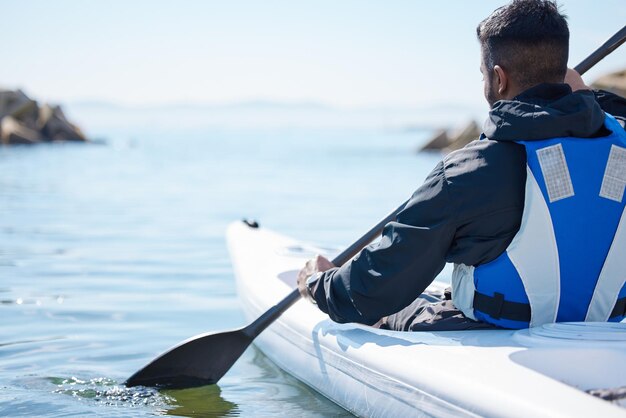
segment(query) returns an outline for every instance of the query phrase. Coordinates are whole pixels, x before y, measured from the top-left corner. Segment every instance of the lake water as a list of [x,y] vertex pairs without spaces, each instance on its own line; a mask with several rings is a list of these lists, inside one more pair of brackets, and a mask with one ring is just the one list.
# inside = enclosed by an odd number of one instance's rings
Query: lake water
[[204,416],[344,416],[346,412],[274,366],[257,350],[251,347],[218,385],[179,391],[127,389],[121,384],[128,376],[171,345],[198,333],[236,327],[245,323],[235,291],[234,279],[223,235],[228,224],[245,217],[257,219],[264,226],[320,244],[342,246],[350,243],[411,194],[440,158],[436,155],[415,155],[414,148],[425,139],[426,132],[403,133],[376,129],[206,129],[185,131],[102,129],[108,140],[104,145],[61,144],[0,149],[0,416],[152,416],[157,415]]

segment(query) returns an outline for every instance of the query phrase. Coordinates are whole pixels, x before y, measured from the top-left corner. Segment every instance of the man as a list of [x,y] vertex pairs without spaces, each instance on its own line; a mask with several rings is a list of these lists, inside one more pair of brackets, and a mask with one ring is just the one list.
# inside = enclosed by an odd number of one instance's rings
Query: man
[[[481,47],[485,97],[492,108],[480,139],[447,156],[434,169],[394,221],[387,225],[379,242],[362,250],[353,260],[338,268],[322,257],[309,261],[298,277],[300,291],[336,322],[355,322],[397,330],[453,330],[491,327],[522,328],[560,321],[619,321],[626,316],[626,223],[624,189],[626,185],[626,133],[623,128],[626,111],[626,100],[610,93],[589,91],[578,74],[567,69],[569,34],[567,22],[554,3],[546,0],[516,0],[492,13],[476,29]],[[447,262],[455,263],[451,293],[444,299],[422,294]]]

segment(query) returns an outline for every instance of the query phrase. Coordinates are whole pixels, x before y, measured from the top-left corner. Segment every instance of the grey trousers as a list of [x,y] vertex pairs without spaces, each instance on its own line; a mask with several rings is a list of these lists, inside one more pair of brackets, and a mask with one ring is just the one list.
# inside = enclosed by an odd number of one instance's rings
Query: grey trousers
[[452,303],[449,291],[444,292],[444,294],[438,293],[426,292],[421,295],[411,304],[402,310],[383,319],[380,328],[384,329],[400,331],[451,331],[485,329],[498,328],[490,324],[483,322],[473,320],[467,317],[459,310]]

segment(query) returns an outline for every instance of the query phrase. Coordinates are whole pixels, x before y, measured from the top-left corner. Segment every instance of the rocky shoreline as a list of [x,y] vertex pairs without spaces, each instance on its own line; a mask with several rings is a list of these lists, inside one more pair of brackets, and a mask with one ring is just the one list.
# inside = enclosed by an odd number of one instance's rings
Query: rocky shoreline
[[68,120],[60,106],[45,104],[40,105],[37,101],[30,98],[21,90],[0,90],[0,141],[1,145],[24,144],[32,144],[63,141],[86,142],[88,141],[81,129]]

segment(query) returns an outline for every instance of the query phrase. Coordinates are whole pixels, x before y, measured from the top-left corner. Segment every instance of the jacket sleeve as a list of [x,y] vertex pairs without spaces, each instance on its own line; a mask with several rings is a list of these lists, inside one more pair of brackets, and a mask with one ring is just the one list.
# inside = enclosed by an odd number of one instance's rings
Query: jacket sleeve
[[443,161],[430,174],[423,185],[416,191],[394,222],[387,224],[379,241],[365,248],[352,260],[339,268],[332,269],[321,275],[318,281],[311,286],[311,292],[320,309],[329,315],[332,320],[342,323],[355,322],[371,325],[383,317],[397,312],[415,300],[435,278],[445,265],[446,254],[454,237],[455,230],[453,219],[454,209],[450,200]]

